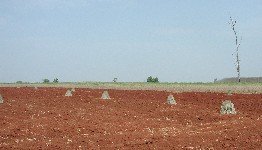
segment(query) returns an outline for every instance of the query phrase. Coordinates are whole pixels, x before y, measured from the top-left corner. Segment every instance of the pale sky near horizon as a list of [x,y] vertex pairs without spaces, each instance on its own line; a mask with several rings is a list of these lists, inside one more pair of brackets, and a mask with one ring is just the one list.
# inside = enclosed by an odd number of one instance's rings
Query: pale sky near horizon
[[241,64],[241,77],[262,76],[262,0],[243,0],[239,1],[233,0],[0,0],[0,53],[1,57],[0,70],[0,82],[14,82],[18,81],[31,82],[40,82],[46,78],[52,81],[56,78],[63,82],[100,81],[112,81],[115,76],[122,82],[144,82],[148,76],[158,77],[161,82],[211,82],[216,78],[221,79],[225,77],[236,77],[237,73],[232,55],[235,49],[233,32],[228,23],[230,16],[237,21],[236,27],[239,37],[242,36],[242,42],[239,48]]

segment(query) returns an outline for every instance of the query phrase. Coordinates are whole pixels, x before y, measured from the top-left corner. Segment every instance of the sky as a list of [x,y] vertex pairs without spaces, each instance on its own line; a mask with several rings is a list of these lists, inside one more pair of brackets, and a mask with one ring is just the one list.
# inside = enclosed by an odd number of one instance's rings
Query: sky
[[120,82],[145,82],[148,76],[158,77],[160,82],[213,82],[214,78],[221,79],[227,77],[238,77],[232,54],[235,50],[235,37],[233,31],[228,23],[230,16],[237,22],[235,27],[239,38],[243,37],[239,49],[241,77],[255,77],[262,76],[262,0],[243,0],[239,1],[233,0],[0,0],[0,82],[14,82],[18,81],[29,82],[42,82],[44,78],[52,81],[56,77],[61,82],[77,82],[92,81],[111,82],[115,77]]

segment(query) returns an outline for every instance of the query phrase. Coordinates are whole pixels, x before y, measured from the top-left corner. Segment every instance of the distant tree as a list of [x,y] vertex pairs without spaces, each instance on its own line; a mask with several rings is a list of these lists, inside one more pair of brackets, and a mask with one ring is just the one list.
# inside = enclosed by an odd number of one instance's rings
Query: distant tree
[[22,84],[24,82],[20,81],[15,82],[18,84]]
[[156,79],[155,77],[153,81],[155,82],[159,82],[158,77],[156,77]]
[[235,37],[235,42],[236,50],[232,55],[235,60],[236,58],[236,60],[235,64],[238,75],[238,82],[240,82],[240,66],[239,51],[239,47],[241,43],[242,39],[242,36],[240,40],[241,41],[239,41],[236,29],[235,30],[236,21],[233,20],[231,16],[230,17],[230,21],[228,22],[230,25],[234,33]]
[[115,78],[114,77],[113,82],[117,82],[117,78]]
[[156,78],[158,77],[154,78],[151,76],[150,75],[147,79],[147,82],[159,82],[158,78]]
[[50,82],[49,79],[43,79],[43,83],[49,83]]
[[152,82],[153,78],[154,77],[150,76],[147,78],[147,82]]
[[52,81],[55,83],[58,83],[58,81],[59,83],[58,78],[56,78]]

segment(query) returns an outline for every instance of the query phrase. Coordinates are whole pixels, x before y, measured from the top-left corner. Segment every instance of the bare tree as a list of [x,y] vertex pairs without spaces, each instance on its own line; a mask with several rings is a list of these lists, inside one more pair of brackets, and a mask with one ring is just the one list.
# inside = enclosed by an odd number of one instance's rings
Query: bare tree
[[240,66],[239,51],[239,47],[241,43],[242,39],[242,36],[239,42],[238,37],[238,35],[236,29],[235,30],[236,21],[232,19],[231,15],[230,17],[230,21],[228,22],[230,25],[233,31],[235,36],[235,40],[236,50],[232,55],[234,59],[236,59],[235,65],[237,70],[238,76],[238,82],[240,82]]

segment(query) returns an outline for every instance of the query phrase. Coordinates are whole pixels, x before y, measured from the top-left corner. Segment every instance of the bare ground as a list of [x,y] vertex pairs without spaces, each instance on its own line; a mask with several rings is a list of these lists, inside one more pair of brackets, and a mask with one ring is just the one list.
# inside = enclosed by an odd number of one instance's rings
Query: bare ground
[[[111,100],[104,100],[100,99],[103,89],[76,88],[76,91],[71,98],[64,96],[68,88],[32,87],[0,87],[0,93],[4,98],[4,103],[0,105],[0,149],[262,149],[262,133],[261,129],[262,125],[262,94],[236,94],[228,95],[223,93],[205,92],[189,92],[142,90],[120,90],[108,89]],[[236,115],[223,115],[219,114],[221,102],[226,99],[230,99],[235,105],[237,113]],[[166,99],[169,94],[173,94],[178,104],[176,105],[169,105],[165,103]]]

